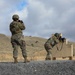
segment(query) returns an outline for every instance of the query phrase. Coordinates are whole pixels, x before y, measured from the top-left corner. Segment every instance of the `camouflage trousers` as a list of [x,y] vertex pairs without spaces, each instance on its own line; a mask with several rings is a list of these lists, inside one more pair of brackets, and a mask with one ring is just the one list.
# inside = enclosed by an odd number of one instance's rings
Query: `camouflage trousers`
[[18,56],[18,47],[19,45],[22,51],[22,54],[24,58],[27,57],[26,48],[26,44],[23,38],[24,38],[22,34],[14,34],[16,35],[12,35],[11,40],[12,45],[13,49],[13,58],[17,58]]
[[51,50],[52,46],[48,44],[44,44],[44,47],[47,53],[46,58],[46,60],[50,59],[48,60],[52,59],[52,55]]

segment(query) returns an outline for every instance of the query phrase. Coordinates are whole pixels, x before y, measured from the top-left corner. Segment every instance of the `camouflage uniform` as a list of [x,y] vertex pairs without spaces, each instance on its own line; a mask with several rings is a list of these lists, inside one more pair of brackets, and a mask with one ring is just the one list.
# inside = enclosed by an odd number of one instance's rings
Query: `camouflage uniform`
[[57,37],[53,35],[52,37],[48,39],[44,45],[45,49],[47,53],[46,58],[46,60],[51,60],[52,56],[52,54],[50,50],[56,45],[59,41]]
[[23,38],[24,38],[23,35],[22,30],[25,30],[25,26],[23,22],[24,21],[19,20],[19,16],[15,14],[15,16],[14,14],[12,18],[13,20],[10,24],[10,30],[12,34],[11,39],[11,41],[13,49],[13,54],[14,62],[19,62],[17,61],[18,53],[18,47],[19,45],[22,51],[22,54],[25,59],[26,62],[27,57],[26,48],[26,44]]

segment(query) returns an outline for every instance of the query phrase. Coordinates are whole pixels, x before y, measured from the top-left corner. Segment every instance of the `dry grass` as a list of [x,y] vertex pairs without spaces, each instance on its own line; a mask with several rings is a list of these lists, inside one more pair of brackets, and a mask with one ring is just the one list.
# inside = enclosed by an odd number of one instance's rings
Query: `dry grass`
[[[36,37],[26,36],[25,39],[27,45],[27,49],[28,59],[33,60],[45,60],[46,52],[44,48],[44,44],[46,40],[46,39],[38,37]],[[10,37],[5,36],[7,35],[1,34],[0,35],[0,62],[5,62],[9,61],[12,62],[13,60],[13,54],[12,56],[13,51],[10,41]],[[23,59],[22,54],[20,49],[17,51],[19,51],[18,60],[21,61],[22,60],[23,62]],[[74,53],[75,55],[75,51],[74,49]],[[58,58],[56,59],[60,59],[62,58]],[[75,46],[75,43],[73,43],[74,44]]]

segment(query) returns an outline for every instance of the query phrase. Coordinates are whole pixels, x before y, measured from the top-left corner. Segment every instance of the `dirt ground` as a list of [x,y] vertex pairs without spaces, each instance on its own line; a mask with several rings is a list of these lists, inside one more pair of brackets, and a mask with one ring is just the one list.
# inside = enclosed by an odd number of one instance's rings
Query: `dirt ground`
[[75,75],[75,61],[66,60],[68,61],[64,60],[65,61],[59,61],[55,60],[57,61],[32,61],[28,63],[18,62],[20,63],[15,64],[12,62],[1,62],[0,65],[0,75]]

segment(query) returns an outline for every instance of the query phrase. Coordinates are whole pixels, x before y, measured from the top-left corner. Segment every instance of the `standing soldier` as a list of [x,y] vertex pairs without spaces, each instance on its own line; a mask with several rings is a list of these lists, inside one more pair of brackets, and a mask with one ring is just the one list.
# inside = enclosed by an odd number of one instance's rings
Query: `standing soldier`
[[10,24],[10,30],[12,35],[11,38],[11,42],[13,49],[13,53],[14,63],[18,63],[18,59],[17,61],[18,55],[18,47],[19,45],[22,51],[22,54],[24,58],[24,63],[29,62],[29,60],[27,58],[26,48],[26,44],[24,40],[24,36],[23,35],[22,30],[25,30],[25,26],[22,20],[19,20],[19,16],[16,14],[15,13],[12,17],[13,20]]
[[59,50],[57,44],[58,44],[60,40],[58,39],[63,38],[61,36],[63,35],[60,33],[56,33],[52,35],[53,36],[49,38],[44,45],[45,49],[47,53],[46,58],[44,59],[49,60],[53,59],[52,58],[52,56],[51,49],[56,45],[57,50]]

